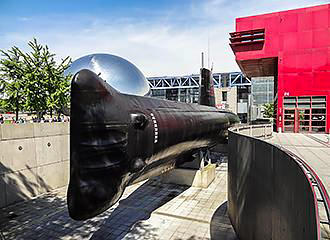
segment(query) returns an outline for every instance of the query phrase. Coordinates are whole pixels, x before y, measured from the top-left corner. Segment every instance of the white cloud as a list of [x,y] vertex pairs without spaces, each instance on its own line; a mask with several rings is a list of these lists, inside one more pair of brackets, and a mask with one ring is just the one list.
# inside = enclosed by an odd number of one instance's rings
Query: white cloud
[[[200,67],[200,55],[202,51],[207,52],[207,41],[208,31],[211,39],[210,44],[211,48],[212,58],[216,71],[227,71],[238,70],[234,60],[234,56],[229,47],[224,51],[224,45],[228,45],[228,30],[221,27],[213,27],[208,30],[202,27],[193,27],[180,30],[173,26],[160,23],[149,24],[145,23],[141,23],[122,25],[105,25],[102,23],[83,29],[74,29],[71,31],[55,32],[45,30],[38,33],[15,33],[7,34],[7,39],[12,39],[12,42],[21,47],[26,47],[26,42],[36,36],[41,43],[46,44],[60,57],[64,57],[68,55],[75,59],[87,54],[101,52],[109,53],[121,56],[131,61],[141,69],[146,76],[172,75],[177,75],[197,73]],[[224,30],[227,37],[222,38]]]
[[[0,42],[0,49],[4,45],[8,47],[14,45],[25,47],[28,40],[37,37],[41,43],[46,44],[60,57],[70,56],[75,59],[84,55],[98,52],[115,54],[124,57],[137,65],[146,76],[177,75],[197,73],[200,67],[200,55],[202,51],[207,52],[208,36],[210,40],[210,58],[214,65],[214,71],[220,72],[233,71],[239,71],[232,52],[229,46],[229,32],[235,31],[235,17],[259,14],[273,11],[303,7],[312,2],[310,0],[288,1],[281,0],[273,1],[259,1],[255,0],[247,1],[211,0],[207,1],[193,1],[191,7],[182,12],[168,12],[158,13],[160,17],[152,21],[148,21],[125,17],[116,21],[108,21],[97,18],[86,19],[83,26],[79,21],[50,19],[49,29],[45,27],[19,32],[7,32]],[[316,5],[325,1],[314,1],[312,5]]]

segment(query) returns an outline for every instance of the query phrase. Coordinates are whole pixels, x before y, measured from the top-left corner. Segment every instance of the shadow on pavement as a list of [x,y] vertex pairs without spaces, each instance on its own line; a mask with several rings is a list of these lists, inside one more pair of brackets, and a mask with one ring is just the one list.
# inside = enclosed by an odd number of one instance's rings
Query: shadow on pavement
[[227,202],[227,201],[217,208],[217,209],[213,215],[211,220],[210,227],[211,240],[239,240],[232,226],[228,215]]
[[29,199],[38,195],[41,193],[48,192],[52,190],[50,186],[36,173],[35,168],[31,168],[29,165],[25,165],[24,169],[19,171],[15,171],[0,162],[0,191],[4,191],[0,195],[0,206],[8,206],[17,202],[20,202]]
[[63,190],[61,195],[55,192],[45,194],[35,199],[14,205],[1,209],[0,220],[0,230],[4,236],[4,240],[15,239],[116,239],[122,239],[125,235],[125,239],[160,239],[156,236],[154,227],[143,221],[149,218],[153,211],[177,196],[189,187],[161,183],[157,180],[149,180],[141,185],[133,192],[107,211],[94,218],[84,221],[74,221],[69,217],[66,204],[65,192]]
[[[41,193],[51,191],[51,187],[45,182],[43,178],[36,173],[35,168],[31,168],[29,165],[25,165],[25,169],[19,171],[15,171],[0,162],[0,240],[7,239],[6,236],[11,233],[7,229],[18,228],[23,223],[16,220],[22,215],[29,211],[28,209],[21,210],[17,210],[17,203],[28,200],[35,197]],[[29,201],[31,204],[30,210],[36,210],[34,206],[34,201]],[[25,223],[30,222],[30,220],[24,218],[22,221]]]
[[104,219],[99,229],[93,234],[91,239],[122,239],[125,235],[125,239],[160,239],[155,233],[157,229],[146,222],[142,221],[150,218],[151,213],[177,196],[186,190],[189,186],[182,186],[162,183],[158,180],[149,180],[137,189],[130,195],[126,199],[120,200],[119,205],[114,210],[108,218]]
[[[164,225],[160,224],[150,224],[149,221],[143,221],[150,218],[152,212],[170,201],[188,189],[190,187],[171,184],[166,184],[162,183],[157,179],[151,179],[138,186],[132,186],[128,188],[123,197],[118,203],[107,211],[94,218],[84,221],[75,221],[70,218],[67,211],[66,199],[64,190],[50,192],[32,200],[12,205],[8,207],[0,209],[0,232],[2,232],[5,240],[14,239],[112,239],[159,239],[163,237],[159,235]],[[229,220],[227,212],[227,202],[224,202],[213,214],[209,228],[212,240],[236,240],[237,238]],[[197,240],[202,238],[195,236],[191,236],[187,238],[178,237],[174,239],[182,239]],[[23,176],[21,180],[26,184],[30,184]],[[23,194],[17,188],[17,194]]]

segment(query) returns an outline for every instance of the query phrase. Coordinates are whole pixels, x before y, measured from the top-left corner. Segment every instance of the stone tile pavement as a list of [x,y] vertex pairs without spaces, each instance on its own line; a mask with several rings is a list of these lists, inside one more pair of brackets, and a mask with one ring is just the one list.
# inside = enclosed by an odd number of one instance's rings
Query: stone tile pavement
[[298,156],[306,161],[316,172],[321,179],[323,183],[327,189],[327,190],[330,195],[330,144],[327,144],[326,140],[327,136],[326,134],[308,134],[286,133],[273,133],[273,137],[267,140],[270,142],[280,145],[296,154]]
[[110,209],[97,217],[84,221],[74,221],[68,216],[65,197],[66,189],[57,190],[27,202],[17,204],[1,210],[0,215],[0,229],[4,239],[102,239],[161,239],[168,240],[172,239],[181,240],[214,239],[218,240],[227,239],[233,240],[237,239],[228,217],[226,201],[227,197],[227,162],[222,162],[217,168],[215,181],[206,189],[202,189],[172,184],[161,183],[158,178],[153,179],[128,187],[120,201]]
[[[268,141],[279,145],[287,149],[295,154],[301,158],[317,173],[326,189],[329,196],[330,192],[330,150],[329,135],[325,134],[309,134],[287,133],[273,133],[273,137],[267,140]],[[330,239],[330,229],[329,225],[321,224],[322,236],[325,239]],[[323,204],[319,202],[320,215],[321,219],[326,219],[326,215]]]

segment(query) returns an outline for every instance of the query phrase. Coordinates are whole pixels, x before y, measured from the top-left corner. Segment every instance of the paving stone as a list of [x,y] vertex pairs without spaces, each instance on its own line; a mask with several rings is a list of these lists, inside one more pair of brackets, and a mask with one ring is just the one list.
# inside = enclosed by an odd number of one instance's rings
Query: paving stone
[[[206,189],[202,189],[171,184],[163,184],[156,178],[136,184],[127,188],[119,202],[107,211],[92,219],[84,221],[74,221],[68,216],[66,204],[66,188],[50,192],[30,201],[21,203],[1,209],[0,220],[0,229],[7,239],[181,239],[209,239],[215,236],[222,236],[222,239],[236,239],[234,232],[227,215],[226,206],[226,187],[227,172],[222,169],[227,169],[227,163],[222,159],[216,171],[216,180]],[[222,216],[213,216],[219,207],[225,210],[216,212]],[[211,222],[215,220],[221,221],[222,227],[217,223]]]
[[[328,142],[328,135],[324,134],[309,134],[287,133],[273,133],[273,137],[267,140],[268,141],[279,145],[289,150],[305,161],[316,173],[320,178],[328,193],[330,193],[330,146]],[[321,218],[325,215],[325,210],[320,206],[319,211]],[[323,235],[327,231],[321,228]],[[326,238],[325,236],[321,236],[325,239],[330,239],[330,237]]]

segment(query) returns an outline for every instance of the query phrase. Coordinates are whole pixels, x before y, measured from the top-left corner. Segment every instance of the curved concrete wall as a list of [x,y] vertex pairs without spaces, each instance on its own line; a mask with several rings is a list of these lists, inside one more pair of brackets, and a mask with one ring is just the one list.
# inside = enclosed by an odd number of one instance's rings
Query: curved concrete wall
[[27,124],[6,124],[0,125],[0,208],[16,202],[31,198],[48,191],[68,185],[69,161],[69,123],[29,123]]
[[228,189],[228,202],[229,216],[238,236],[240,240],[289,239],[319,239],[316,199],[309,180],[302,169],[297,162],[293,159],[284,151],[275,146],[261,140],[229,131]]

